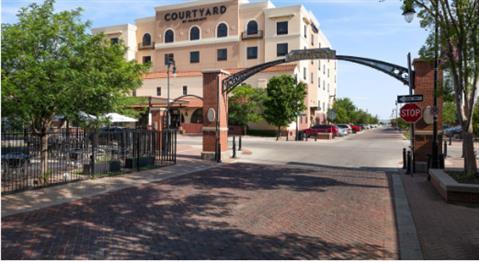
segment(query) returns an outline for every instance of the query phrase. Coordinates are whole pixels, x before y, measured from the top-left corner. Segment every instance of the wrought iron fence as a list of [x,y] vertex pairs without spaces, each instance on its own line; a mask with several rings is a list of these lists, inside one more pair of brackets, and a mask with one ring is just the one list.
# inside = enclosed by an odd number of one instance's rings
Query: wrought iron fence
[[1,171],[2,193],[8,193],[96,177],[165,166],[176,163],[176,130],[172,129],[162,131],[138,129],[108,128],[93,130],[76,129],[64,129],[49,133],[43,138],[30,132],[16,132],[2,131],[1,138]]

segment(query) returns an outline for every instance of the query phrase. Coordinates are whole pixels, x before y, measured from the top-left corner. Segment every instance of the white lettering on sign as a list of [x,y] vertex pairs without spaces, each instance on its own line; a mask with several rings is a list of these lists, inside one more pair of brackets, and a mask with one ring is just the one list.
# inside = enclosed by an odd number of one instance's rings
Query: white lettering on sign
[[400,114],[402,118],[415,117],[420,116],[421,114],[421,110],[417,108],[415,109],[413,109],[401,110],[401,112]]

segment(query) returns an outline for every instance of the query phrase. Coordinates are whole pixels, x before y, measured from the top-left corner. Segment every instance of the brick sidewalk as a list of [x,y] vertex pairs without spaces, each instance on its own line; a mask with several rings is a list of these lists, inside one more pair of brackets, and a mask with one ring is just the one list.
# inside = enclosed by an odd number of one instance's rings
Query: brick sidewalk
[[60,205],[2,218],[2,259],[324,259],[397,259],[397,246],[394,217],[388,176],[383,172],[378,172],[323,168],[305,169],[294,167],[247,164],[230,164],[155,183],[145,184]]
[[[186,156],[188,157],[178,157],[176,165],[138,172],[109,177],[105,177],[94,179],[80,181],[33,190],[26,191],[8,195],[1,196],[2,210],[1,217],[37,209],[68,202],[86,197],[89,197],[143,184],[178,176],[210,168],[217,165],[215,162],[205,161]],[[186,151],[191,149],[183,149]]]
[[450,259],[460,260],[465,259],[479,259],[479,206],[471,206],[450,204],[446,203],[427,180],[427,176],[423,174],[415,174],[414,177],[403,175],[402,179],[416,227],[424,258],[441,260]]

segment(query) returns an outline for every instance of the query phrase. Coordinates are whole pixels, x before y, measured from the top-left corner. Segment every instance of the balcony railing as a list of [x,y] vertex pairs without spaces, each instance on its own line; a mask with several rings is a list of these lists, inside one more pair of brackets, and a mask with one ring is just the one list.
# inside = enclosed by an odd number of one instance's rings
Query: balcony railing
[[148,45],[146,45],[142,42],[143,43],[139,43],[138,46],[138,50],[150,49],[154,49],[155,43],[156,42],[152,42]]
[[251,39],[263,38],[263,30],[258,30],[256,34],[249,34],[246,32],[242,32],[242,40]]

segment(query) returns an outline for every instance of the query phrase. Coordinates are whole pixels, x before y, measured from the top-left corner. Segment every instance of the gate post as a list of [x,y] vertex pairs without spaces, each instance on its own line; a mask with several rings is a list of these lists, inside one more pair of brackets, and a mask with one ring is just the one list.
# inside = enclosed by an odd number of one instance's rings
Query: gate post
[[[229,76],[229,73],[223,70],[217,69],[212,70],[203,70],[203,131],[203,149],[201,155],[202,159],[210,160],[214,160],[217,152],[220,159],[215,159],[218,161],[229,157],[228,150],[228,115],[228,99],[227,94],[222,92],[222,80]],[[211,119],[212,116],[215,119]]]
[[[424,117],[424,112],[427,106],[433,107],[434,91],[434,65],[430,62],[416,58],[413,63],[415,72],[414,83],[415,85],[414,94],[423,94],[423,102],[416,103],[423,111],[423,115]],[[417,162],[417,167],[418,171],[426,171],[427,167],[428,155],[432,155],[433,127],[432,123],[428,124],[422,119],[421,119],[415,123],[415,132],[414,137],[415,143],[414,158]],[[438,153],[441,154],[442,134],[443,134],[442,127],[442,110],[443,106],[442,87],[442,70],[439,66],[438,73],[438,92],[437,96],[438,114],[437,118],[438,134]]]

